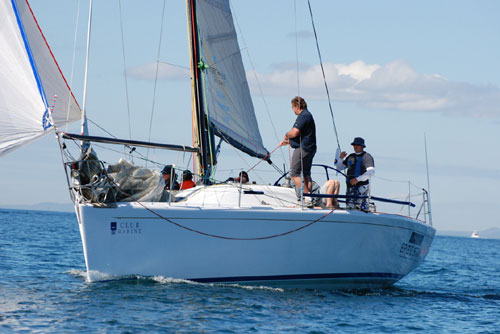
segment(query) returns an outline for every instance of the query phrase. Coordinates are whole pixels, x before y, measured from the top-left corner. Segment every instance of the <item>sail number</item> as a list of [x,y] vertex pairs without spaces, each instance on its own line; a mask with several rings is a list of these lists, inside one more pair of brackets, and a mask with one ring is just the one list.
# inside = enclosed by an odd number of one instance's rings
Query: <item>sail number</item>
[[401,245],[400,250],[400,256],[404,258],[418,258],[418,257],[420,253],[420,247],[415,245],[410,244],[405,242],[404,241]]

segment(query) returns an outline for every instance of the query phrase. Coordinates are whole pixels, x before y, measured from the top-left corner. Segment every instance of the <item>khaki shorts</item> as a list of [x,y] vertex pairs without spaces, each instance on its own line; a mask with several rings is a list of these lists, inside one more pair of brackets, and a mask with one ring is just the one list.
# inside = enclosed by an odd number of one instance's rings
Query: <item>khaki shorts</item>
[[307,151],[300,148],[296,148],[293,153],[291,163],[290,176],[294,177],[301,176],[302,172],[303,172],[304,177],[311,177],[311,169],[313,158],[317,150]]

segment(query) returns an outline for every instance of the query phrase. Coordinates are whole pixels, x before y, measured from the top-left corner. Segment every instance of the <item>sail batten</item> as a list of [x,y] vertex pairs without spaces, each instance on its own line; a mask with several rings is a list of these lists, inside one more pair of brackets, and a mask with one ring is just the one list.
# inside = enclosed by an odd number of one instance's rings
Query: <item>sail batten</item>
[[[0,156],[24,145],[44,135],[54,128],[80,119],[80,109],[54,57],[27,1],[23,0],[12,0],[0,2],[0,21],[2,25],[0,32],[0,44],[2,48],[0,55],[0,126]],[[56,101],[53,112],[49,110],[48,99]]]
[[236,148],[252,156],[263,158],[269,153],[263,145],[244,68],[230,7],[228,0],[198,0],[196,7],[201,59],[199,66],[203,66],[205,107],[214,133]]

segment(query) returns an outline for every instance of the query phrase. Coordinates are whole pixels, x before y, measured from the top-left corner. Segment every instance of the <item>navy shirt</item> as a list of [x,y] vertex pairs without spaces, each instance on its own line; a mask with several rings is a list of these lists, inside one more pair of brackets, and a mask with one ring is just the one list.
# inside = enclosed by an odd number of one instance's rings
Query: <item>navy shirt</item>
[[316,150],[316,142],[315,123],[312,114],[305,108],[297,117],[293,127],[298,129],[300,132],[299,136],[289,139],[290,145],[293,148],[299,148],[302,141],[302,148],[307,151]]

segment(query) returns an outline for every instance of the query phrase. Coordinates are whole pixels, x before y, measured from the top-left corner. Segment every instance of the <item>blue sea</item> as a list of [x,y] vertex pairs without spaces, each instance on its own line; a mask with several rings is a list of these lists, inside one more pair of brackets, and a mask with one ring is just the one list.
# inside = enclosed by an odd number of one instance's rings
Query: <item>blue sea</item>
[[390,289],[346,291],[286,290],[262,287],[194,283],[162,277],[88,283],[85,279],[84,258],[75,214],[0,209],[0,333],[258,333],[500,333],[500,240],[493,240],[437,236],[425,263]]

